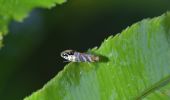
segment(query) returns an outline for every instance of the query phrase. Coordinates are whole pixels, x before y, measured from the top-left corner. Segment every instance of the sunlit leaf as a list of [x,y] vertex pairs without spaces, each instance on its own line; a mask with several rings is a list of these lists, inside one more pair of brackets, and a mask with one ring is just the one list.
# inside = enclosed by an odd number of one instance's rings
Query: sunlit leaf
[[[169,87],[170,73],[170,13],[167,13],[161,16],[151,19],[145,19],[127,28],[119,34],[115,36],[111,36],[103,42],[101,46],[97,49],[93,49],[90,51],[92,54],[101,55],[106,57],[110,60],[106,62],[101,61],[94,63],[70,63],[64,67],[64,70],[51,80],[41,89],[29,96],[23,100],[114,100],[123,100],[144,99],[148,99],[152,97],[157,94],[156,91],[160,91],[166,87]],[[160,98],[164,98],[164,95],[159,94]],[[166,92],[169,93],[169,90]],[[169,97],[169,95],[165,95]],[[160,99],[156,98],[154,99]]]

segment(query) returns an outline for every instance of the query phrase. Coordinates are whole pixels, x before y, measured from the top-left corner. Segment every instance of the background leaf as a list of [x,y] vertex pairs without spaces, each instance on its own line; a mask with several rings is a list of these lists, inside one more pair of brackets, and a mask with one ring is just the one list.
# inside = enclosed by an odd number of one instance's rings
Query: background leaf
[[3,35],[7,33],[8,29],[8,25],[11,20],[13,20],[20,21],[20,22],[27,16],[30,11],[36,7],[37,8],[49,8],[53,7],[57,4],[61,4],[65,2],[67,0],[30,0],[26,1],[20,0],[0,0],[0,46],[1,48],[2,44]]
[[3,37],[8,31],[8,24],[10,20],[9,18],[4,17],[0,15],[0,49],[2,46]]
[[170,22],[170,13],[167,13],[159,17],[151,19],[146,19],[131,26],[127,28],[119,34],[113,37],[111,36],[106,40],[102,44],[100,48],[91,50],[92,53],[102,55],[108,57],[109,61],[108,62],[88,63],[70,63],[66,65],[64,70],[60,72],[57,76],[50,81],[41,89],[34,93],[30,96],[24,99],[25,100],[71,100],[99,100],[128,99],[132,99],[145,98],[147,93],[149,99],[149,94],[154,93],[158,89],[163,89],[165,85],[168,87],[169,85],[170,73],[169,61],[170,57]]

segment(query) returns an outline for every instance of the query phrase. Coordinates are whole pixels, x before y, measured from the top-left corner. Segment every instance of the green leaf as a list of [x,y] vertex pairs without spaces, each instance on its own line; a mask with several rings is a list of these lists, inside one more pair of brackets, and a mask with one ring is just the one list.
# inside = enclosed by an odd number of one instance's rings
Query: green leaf
[[37,8],[49,8],[53,7],[57,4],[61,4],[65,2],[67,0],[0,0],[0,48],[2,45],[2,41],[3,37],[8,31],[8,25],[11,20],[21,21],[20,22],[24,19],[24,18],[28,16],[28,14],[32,9]]
[[0,15],[0,49],[2,47],[2,43],[3,37],[8,31],[8,24],[10,20],[9,18],[3,17]]
[[[89,52],[99,55],[101,55],[106,57],[110,60],[106,62],[86,63],[70,63],[65,66],[64,70],[51,80],[41,89],[29,96],[23,100],[114,100],[125,100],[142,99],[140,98],[152,100],[154,99],[148,99],[156,96],[156,91],[159,91],[165,88],[169,88],[170,72],[170,18],[170,13],[167,13],[161,16],[151,19],[145,19],[127,28],[119,34],[115,36],[111,36],[103,42],[99,49],[93,49]],[[160,98],[164,98],[164,95],[160,95],[159,94]],[[168,96],[170,99],[170,95],[165,95]]]
[[[169,100],[170,96],[170,84],[165,85],[163,84],[158,84],[161,86],[158,87],[159,89],[158,89],[154,91],[150,94],[147,96],[146,96],[145,100]],[[168,78],[167,82],[170,81]],[[166,83],[165,81],[164,83]],[[160,88],[159,87],[162,87]]]

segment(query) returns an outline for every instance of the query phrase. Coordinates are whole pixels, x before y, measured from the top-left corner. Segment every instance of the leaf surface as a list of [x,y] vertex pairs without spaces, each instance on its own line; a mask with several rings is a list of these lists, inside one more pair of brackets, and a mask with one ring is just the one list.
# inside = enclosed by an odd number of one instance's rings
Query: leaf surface
[[[110,59],[106,62],[101,61],[94,63],[70,63],[64,67],[64,70],[51,80],[41,89],[37,91],[30,96],[27,97],[23,100],[126,100],[141,99],[154,100],[151,98],[159,99],[155,97],[159,94],[156,91],[161,91],[165,89],[169,91],[170,69],[170,17],[170,13],[166,13],[161,16],[151,19],[145,19],[140,22],[134,24],[115,36],[111,36],[103,42],[101,46],[97,49],[90,50],[91,54],[101,55]],[[160,98],[166,98],[170,97],[170,95],[166,95],[167,97],[159,93]]]

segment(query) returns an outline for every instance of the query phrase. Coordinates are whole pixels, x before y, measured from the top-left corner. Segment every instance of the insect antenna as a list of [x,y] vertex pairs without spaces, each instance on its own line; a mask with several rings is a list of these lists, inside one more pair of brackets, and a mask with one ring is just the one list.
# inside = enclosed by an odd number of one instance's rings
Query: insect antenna
[[62,62],[64,63],[69,62],[71,61],[66,61],[68,60],[64,61]]

